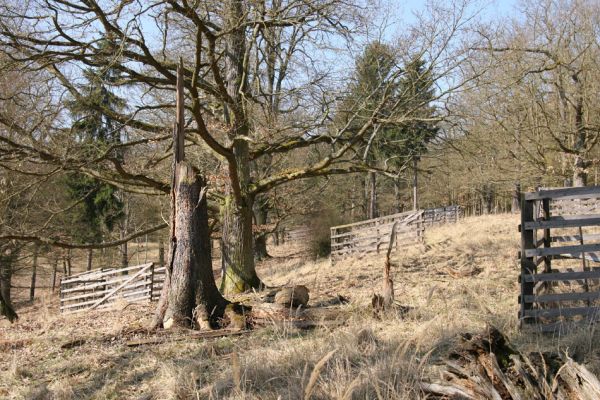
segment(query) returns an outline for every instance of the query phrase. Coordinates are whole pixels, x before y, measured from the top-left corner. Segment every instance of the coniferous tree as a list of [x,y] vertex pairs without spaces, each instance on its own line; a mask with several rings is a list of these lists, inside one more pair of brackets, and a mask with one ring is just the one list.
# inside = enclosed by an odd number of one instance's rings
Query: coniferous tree
[[[92,158],[105,151],[110,146],[121,142],[121,130],[119,125],[107,115],[99,111],[99,104],[108,109],[119,110],[125,108],[125,102],[109,90],[108,85],[117,77],[110,69],[104,72],[90,69],[83,72],[86,83],[79,89],[86,95],[83,101],[72,100],[67,104],[73,120],[72,130],[81,146],[83,154]],[[67,176],[67,186],[71,197],[75,199],[82,199],[80,206],[74,211],[72,236],[80,242],[95,243],[101,242],[105,231],[112,231],[115,225],[123,215],[123,203],[120,198],[118,189],[112,185],[80,173],[72,173]],[[116,151],[111,156],[122,160],[123,154]],[[91,258],[88,258],[88,270],[91,266]]]

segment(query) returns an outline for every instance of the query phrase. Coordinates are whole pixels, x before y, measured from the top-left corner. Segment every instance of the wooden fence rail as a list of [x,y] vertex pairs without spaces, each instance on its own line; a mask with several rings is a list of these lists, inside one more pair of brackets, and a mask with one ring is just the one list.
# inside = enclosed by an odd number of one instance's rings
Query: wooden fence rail
[[548,189],[522,194],[521,203],[521,250],[520,254],[521,272],[519,279],[521,288],[519,318],[522,325],[531,324],[543,331],[553,331],[577,323],[586,323],[600,318],[600,286],[597,282],[600,278],[600,268],[589,264],[600,262],[600,210],[598,199],[600,199],[600,186],[595,187]]
[[456,223],[460,218],[462,210],[460,206],[456,205],[449,206],[436,208],[424,209],[423,214],[424,226],[432,226],[440,224],[449,223]]
[[121,269],[106,268],[89,271],[61,279],[60,288],[60,312],[65,313],[72,313],[86,311],[92,309],[105,309],[113,307],[117,300],[133,303],[150,301],[158,299],[164,280],[165,268],[155,268],[153,262]]
[[401,245],[419,243],[423,241],[423,210],[395,214],[359,222],[337,226],[331,228],[331,259],[333,263],[336,260],[347,256],[364,255],[368,253],[379,252],[383,245],[388,243],[392,228],[395,222],[399,222],[396,226],[396,234],[395,249]]

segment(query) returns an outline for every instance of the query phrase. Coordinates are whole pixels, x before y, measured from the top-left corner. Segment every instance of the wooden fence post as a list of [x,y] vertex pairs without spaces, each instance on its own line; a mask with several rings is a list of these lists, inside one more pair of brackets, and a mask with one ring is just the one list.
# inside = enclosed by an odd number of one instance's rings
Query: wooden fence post
[[149,286],[149,301],[152,302],[153,298],[154,277],[155,276],[154,269],[155,271],[154,264],[153,262],[151,267],[150,267]]
[[525,275],[529,275],[535,273],[536,267],[533,257],[526,257],[526,250],[535,248],[534,230],[530,229],[526,229],[526,223],[534,221],[534,200],[526,200],[523,194],[521,197],[521,258],[520,262],[521,266],[521,272],[520,281],[521,285],[520,308],[520,325],[531,322],[524,319],[525,311],[531,309],[533,304],[526,301],[526,296],[533,295],[534,282],[530,282],[525,279]]

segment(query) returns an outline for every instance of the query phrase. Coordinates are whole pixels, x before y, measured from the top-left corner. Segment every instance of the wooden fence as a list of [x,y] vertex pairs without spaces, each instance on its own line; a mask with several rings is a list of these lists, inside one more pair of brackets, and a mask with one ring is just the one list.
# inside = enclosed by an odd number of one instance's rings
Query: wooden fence
[[555,331],[577,323],[588,323],[599,319],[600,315],[600,222],[600,210],[596,207],[600,196],[600,186],[590,187],[543,190],[523,194],[521,201],[521,245],[520,304],[519,317],[522,325],[532,324],[541,331]]
[[423,233],[424,229],[423,220],[423,210],[395,214],[350,224],[336,226],[331,228],[331,258],[332,262],[338,259],[348,256],[362,256],[368,253],[378,253],[388,243],[393,225],[397,221],[395,248],[397,249],[400,245],[419,243],[423,241]]
[[449,206],[436,208],[425,209],[423,212],[423,222],[425,226],[432,226],[440,224],[451,223],[456,223],[460,219],[461,213],[461,207],[457,205],[453,205]]
[[130,303],[139,302],[147,302],[158,299],[164,280],[165,268],[155,268],[153,262],[141,265],[118,269],[110,268],[99,269],[65,277],[61,279],[60,290],[60,312],[65,313],[72,313],[85,311],[93,309],[105,309],[113,307],[118,300],[125,301]]

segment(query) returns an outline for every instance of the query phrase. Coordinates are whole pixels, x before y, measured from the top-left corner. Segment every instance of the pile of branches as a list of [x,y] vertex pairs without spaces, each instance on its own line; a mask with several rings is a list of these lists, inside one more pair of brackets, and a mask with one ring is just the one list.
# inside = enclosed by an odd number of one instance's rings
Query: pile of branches
[[489,327],[482,333],[477,335],[463,334],[460,338],[460,343],[443,359],[440,379],[421,383],[421,390],[431,398],[444,399],[540,400],[547,399],[568,399],[589,400],[600,399],[600,383],[595,375],[584,366],[574,361],[565,354],[561,356],[547,353],[531,353],[526,355],[515,350],[501,332],[493,327]]

